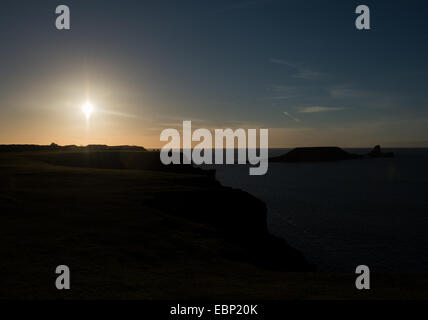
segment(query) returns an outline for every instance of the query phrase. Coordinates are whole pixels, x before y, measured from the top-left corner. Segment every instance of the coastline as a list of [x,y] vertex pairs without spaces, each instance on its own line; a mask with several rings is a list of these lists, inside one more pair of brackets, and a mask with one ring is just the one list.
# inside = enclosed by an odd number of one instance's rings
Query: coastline
[[[195,299],[202,300],[225,299],[258,299],[267,300],[290,299],[397,299],[426,298],[427,278],[424,274],[376,273],[372,275],[376,280],[376,290],[364,295],[354,288],[355,273],[307,272],[312,268],[301,255],[284,241],[269,234],[266,228],[266,206],[263,202],[243,191],[221,186],[219,182],[206,175],[146,170],[71,167],[47,162],[49,155],[45,153],[0,153],[0,174],[2,178],[0,197],[0,255],[2,259],[0,266],[0,299],[136,299],[148,300]],[[55,267],[61,263],[71,267],[72,291],[55,290]],[[246,203],[245,210],[238,206],[242,202]],[[228,206],[228,201],[235,205]]]
[[[57,264],[71,265],[75,289],[71,291],[70,297],[88,299],[100,297],[116,298],[122,296],[145,298],[159,297],[156,287],[161,283],[169,282],[163,289],[172,298],[189,297],[195,295],[194,282],[206,281],[224,272],[229,274],[227,280],[244,285],[262,275],[282,273],[286,271],[309,271],[313,269],[299,252],[282,240],[268,233],[265,204],[246,192],[222,186],[213,176],[198,169],[192,172],[168,172],[140,168],[116,169],[108,166],[121,158],[129,166],[133,153],[138,157],[147,152],[101,152],[79,152],[82,158],[76,157],[67,152],[0,152],[0,173],[3,181],[0,203],[2,209],[1,224],[0,255],[6,258],[0,268],[4,284],[0,290],[0,297],[31,298],[55,298],[59,297],[50,279]],[[108,163],[98,163],[98,167],[82,167],[61,163],[65,159],[84,159],[92,156]],[[178,282],[184,287],[174,295]],[[106,289],[102,294],[97,289],[100,285]],[[260,294],[267,294],[262,284]],[[226,297],[231,289],[223,288]],[[130,281],[129,287],[121,285]],[[225,284],[220,281],[219,289]],[[189,271],[194,279],[189,279]]]

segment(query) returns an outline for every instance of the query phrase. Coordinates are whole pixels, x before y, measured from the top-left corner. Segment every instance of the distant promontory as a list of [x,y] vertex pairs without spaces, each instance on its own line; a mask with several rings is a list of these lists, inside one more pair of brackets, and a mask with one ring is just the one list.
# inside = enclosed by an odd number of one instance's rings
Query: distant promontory
[[339,147],[302,147],[296,148],[292,150],[287,153],[277,157],[273,157],[268,160],[271,162],[321,162],[334,161],[347,160],[367,158],[373,158],[392,157],[395,155],[391,152],[382,152],[381,147],[377,144],[370,152],[366,154],[356,154],[348,152],[344,150]]

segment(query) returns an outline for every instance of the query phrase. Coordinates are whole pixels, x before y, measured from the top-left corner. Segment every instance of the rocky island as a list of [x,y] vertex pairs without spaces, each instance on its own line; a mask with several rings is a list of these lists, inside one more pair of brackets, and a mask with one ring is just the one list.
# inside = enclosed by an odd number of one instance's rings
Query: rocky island
[[378,144],[369,153],[361,155],[348,152],[338,147],[302,147],[296,148],[292,150],[287,153],[277,157],[273,157],[268,160],[271,162],[320,162],[333,161],[348,160],[357,159],[370,158],[393,157],[395,155],[391,152],[382,152],[381,148]]

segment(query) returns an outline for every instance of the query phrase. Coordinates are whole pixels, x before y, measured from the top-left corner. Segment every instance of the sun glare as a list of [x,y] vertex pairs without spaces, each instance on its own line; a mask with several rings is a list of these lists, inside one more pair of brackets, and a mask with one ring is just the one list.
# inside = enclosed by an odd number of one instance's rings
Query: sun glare
[[92,112],[93,114],[94,108],[91,102],[85,102],[82,107],[82,110],[85,115],[88,121],[90,119]]

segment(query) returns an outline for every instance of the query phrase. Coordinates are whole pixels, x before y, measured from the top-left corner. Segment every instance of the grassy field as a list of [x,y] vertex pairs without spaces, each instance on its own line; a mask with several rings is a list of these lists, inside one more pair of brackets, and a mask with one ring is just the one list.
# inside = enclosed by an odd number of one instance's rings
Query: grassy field
[[[239,212],[239,203],[246,203],[248,208],[260,206],[259,201],[242,192],[222,187],[207,176],[148,170],[94,168],[65,165],[61,158],[68,159],[68,154],[41,152],[0,152],[0,298],[44,299],[49,298],[116,299],[337,299],[428,298],[428,279],[427,275],[372,274],[372,291],[358,292],[354,287],[355,274],[331,274],[312,272],[286,272],[266,256],[267,263],[260,263],[261,251],[273,249],[248,243],[245,236],[239,241],[230,234],[233,226],[237,235],[260,231],[253,224],[265,217],[255,211]],[[55,267],[62,263],[71,268],[71,291],[58,291],[55,287]],[[277,255],[281,265],[293,262],[294,250],[278,245]],[[230,227],[222,227],[228,217],[232,222]],[[218,221],[213,218],[213,212],[218,212],[221,217]],[[234,213],[239,216],[240,224],[233,217]]]

